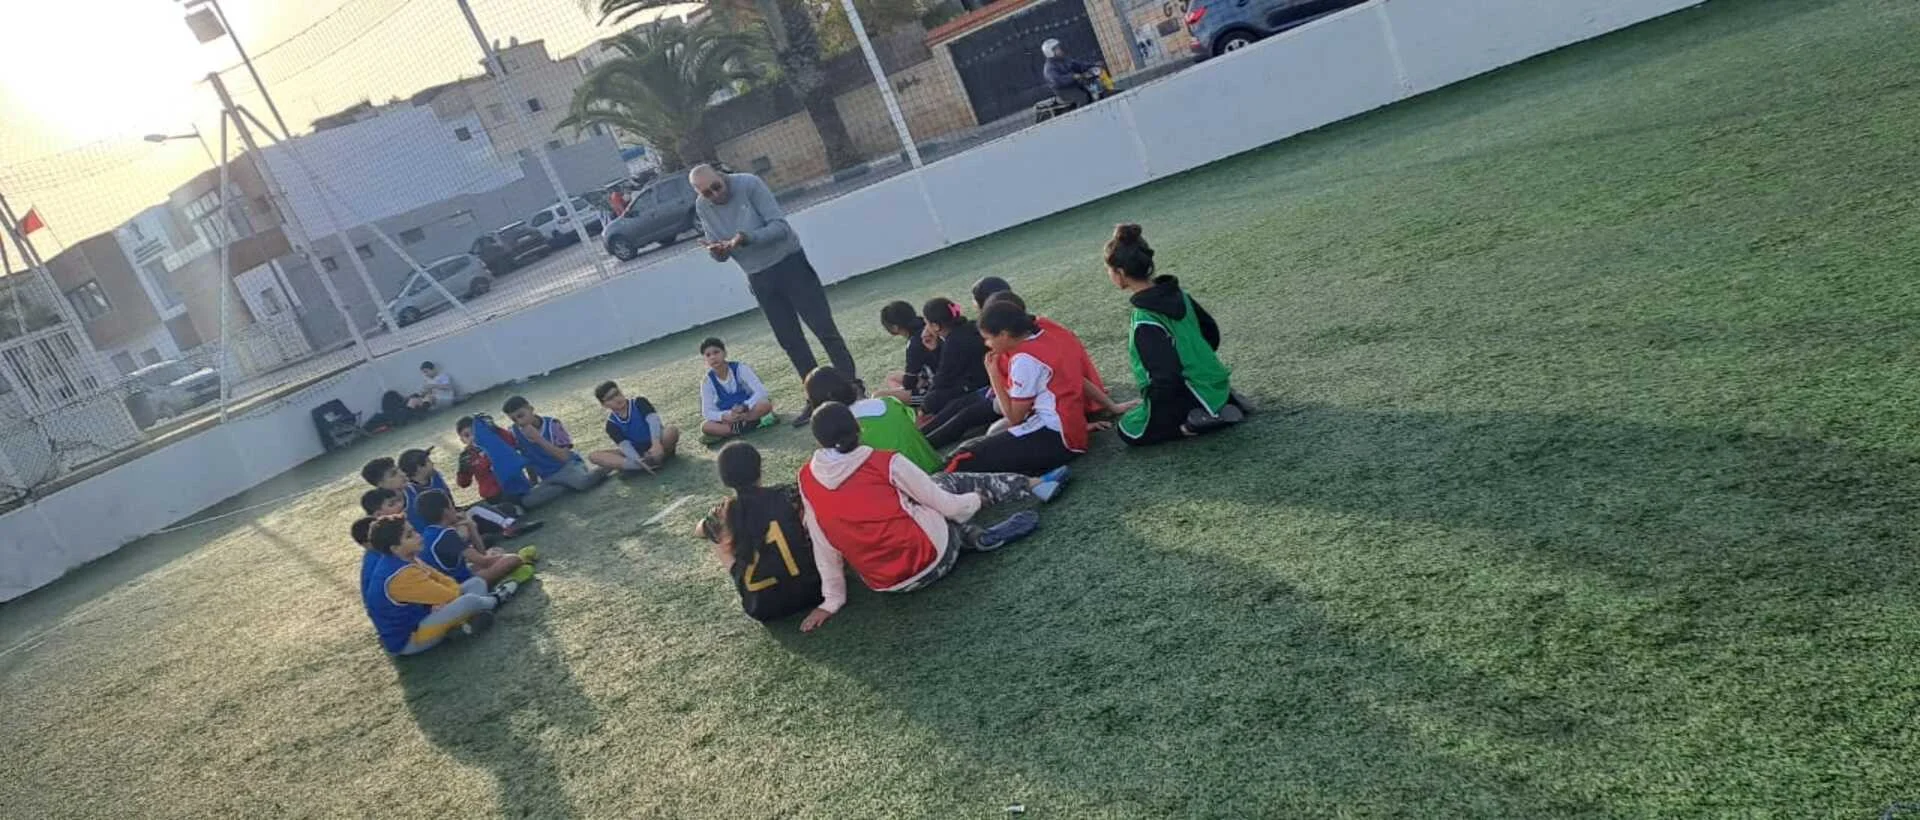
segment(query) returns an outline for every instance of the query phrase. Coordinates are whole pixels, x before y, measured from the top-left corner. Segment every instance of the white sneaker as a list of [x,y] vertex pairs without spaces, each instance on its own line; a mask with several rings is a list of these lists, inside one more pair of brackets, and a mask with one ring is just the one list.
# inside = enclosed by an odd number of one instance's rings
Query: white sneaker
[[519,587],[518,582],[510,581],[504,581],[495,587],[492,594],[500,604],[505,603],[511,599],[517,591]]

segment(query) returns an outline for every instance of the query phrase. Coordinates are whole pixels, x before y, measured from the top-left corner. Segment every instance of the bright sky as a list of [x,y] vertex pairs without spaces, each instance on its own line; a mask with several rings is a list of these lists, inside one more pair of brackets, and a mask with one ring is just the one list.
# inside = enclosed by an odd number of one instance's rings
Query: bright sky
[[[163,200],[169,190],[209,165],[204,152],[191,139],[154,146],[140,138],[151,133],[184,134],[197,124],[214,142],[219,122],[217,102],[202,77],[239,63],[230,39],[200,44],[186,27],[177,0],[0,0],[0,189],[18,211],[38,207],[59,240],[78,241]],[[369,98],[377,102],[480,71],[480,52],[453,0],[224,0],[223,7],[292,129],[304,132],[313,119]],[[545,40],[553,57],[565,56],[613,30],[596,28],[575,0],[473,0],[474,11],[490,39]],[[239,103],[272,122],[244,70],[222,74]]]

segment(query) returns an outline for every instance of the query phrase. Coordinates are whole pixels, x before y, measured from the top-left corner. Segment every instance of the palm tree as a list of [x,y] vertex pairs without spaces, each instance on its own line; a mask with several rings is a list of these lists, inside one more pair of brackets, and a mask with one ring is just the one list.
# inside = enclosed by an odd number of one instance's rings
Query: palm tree
[[589,72],[573,98],[570,115],[560,125],[581,128],[599,124],[637,135],[653,145],[667,168],[714,158],[703,124],[712,96],[758,76],[765,57],[761,40],[752,34],[727,31],[707,20],[691,26],[652,26],[641,32],[628,31],[611,42],[622,55]]
[[[858,158],[821,66],[821,52],[819,36],[802,0],[703,0],[715,16],[738,29],[745,20],[755,16],[763,22],[773,41],[783,83],[792,91],[806,109],[823,143],[829,168],[834,171],[852,165]],[[642,12],[681,4],[684,0],[580,0],[590,9],[598,9],[603,21],[620,21]]]

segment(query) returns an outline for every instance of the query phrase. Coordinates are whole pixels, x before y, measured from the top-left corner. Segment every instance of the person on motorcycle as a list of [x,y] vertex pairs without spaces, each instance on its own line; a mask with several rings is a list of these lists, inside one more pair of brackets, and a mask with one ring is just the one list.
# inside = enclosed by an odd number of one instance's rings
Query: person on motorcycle
[[1097,98],[1091,88],[1098,88],[1097,70],[1099,65],[1080,62],[1067,56],[1060,42],[1056,39],[1048,39],[1040,46],[1046,61],[1043,67],[1043,76],[1047,84],[1060,100],[1076,107],[1089,104]]

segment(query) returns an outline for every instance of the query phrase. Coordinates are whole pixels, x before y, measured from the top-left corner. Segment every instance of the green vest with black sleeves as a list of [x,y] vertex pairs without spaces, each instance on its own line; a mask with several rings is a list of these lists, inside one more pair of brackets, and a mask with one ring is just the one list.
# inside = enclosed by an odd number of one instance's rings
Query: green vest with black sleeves
[[1198,312],[1188,295],[1181,293],[1187,311],[1181,319],[1175,320],[1159,313],[1136,307],[1129,335],[1129,354],[1136,381],[1143,395],[1142,403],[1122,417],[1119,423],[1121,430],[1129,436],[1137,437],[1145,432],[1152,414],[1151,399],[1145,396],[1151,375],[1141,360],[1131,331],[1143,324],[1152,324],[1165,330],[1173,341],[1187,388],[1208,412],[1216,414],[1227,404],[1230,392],[1230,369],[1220,361],[1202,332],[1197,318]]

